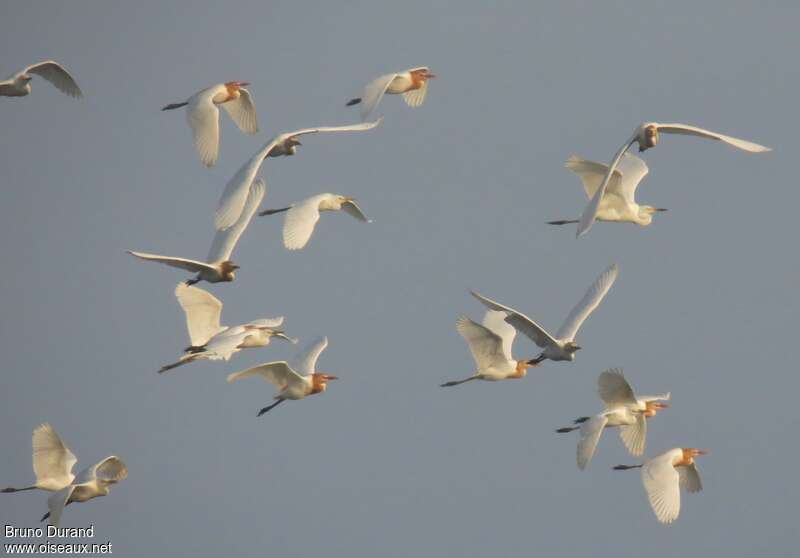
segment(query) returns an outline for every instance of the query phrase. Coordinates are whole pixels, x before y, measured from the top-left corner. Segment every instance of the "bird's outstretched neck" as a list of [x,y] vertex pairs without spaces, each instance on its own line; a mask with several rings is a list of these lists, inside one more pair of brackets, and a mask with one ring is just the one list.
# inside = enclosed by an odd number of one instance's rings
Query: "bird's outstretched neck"
[[579,220],[557,220],[553,221],[550,221],[545,224],[556,225],[563,225],[570,224],[579,223]]
[[189,102],[181,102],[183,103],[178,103],[168,104],[160,110],[164,111],[168,110],[172,110],[183,107],[189,104],[187,103]]
[[346,106],[353,106],[358,104],[362,102],[362,99],[360,98],[355,98],[353,99],[352,99],[346,103]]
[[260,216],[266,216],[276,214],[282,212],[288,211],[291,207],[292,206],[283,208],[275,209],[269,209],[262,211],[257,214]]
[[614,470],[626,470],[638,468],[640,468],[644,465],[639,464],[641,465],[617,465],[611,468]]

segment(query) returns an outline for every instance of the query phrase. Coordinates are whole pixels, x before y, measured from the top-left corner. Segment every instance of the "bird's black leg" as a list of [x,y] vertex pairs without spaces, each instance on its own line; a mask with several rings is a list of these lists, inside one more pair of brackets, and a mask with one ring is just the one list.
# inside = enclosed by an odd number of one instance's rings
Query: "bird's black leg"
[[274,404],[268,406],[261,409],[257,415],[259,417],[263,415],[265,413],[269,411],[284,401],[286,401],[284,399],[280,399],[273,403]]

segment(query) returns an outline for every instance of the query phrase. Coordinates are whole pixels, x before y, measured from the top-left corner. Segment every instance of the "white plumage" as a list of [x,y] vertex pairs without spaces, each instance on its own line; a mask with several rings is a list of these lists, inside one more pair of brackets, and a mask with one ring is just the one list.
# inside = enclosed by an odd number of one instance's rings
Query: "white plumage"
[[413,108],[419,107],[425,99],[427,91],[427,80],[436,76],[431,74],[428,67],[418,67],[399,72],[382,75],[366,85],[361,98],[354,99],[347,104],[352,105],[361,103],[361,119],[366,119],[382,100],[385,94],[401,94],[407,105]]
[[27,67],[17,72],[0,82],[0,96],[19,97],[28,95],[31,91],[30,82],[34,74],[44,78],[62,92],[74,98],[82,97],[82,92],[74,79],[66,69],[55,61],[48,60]]

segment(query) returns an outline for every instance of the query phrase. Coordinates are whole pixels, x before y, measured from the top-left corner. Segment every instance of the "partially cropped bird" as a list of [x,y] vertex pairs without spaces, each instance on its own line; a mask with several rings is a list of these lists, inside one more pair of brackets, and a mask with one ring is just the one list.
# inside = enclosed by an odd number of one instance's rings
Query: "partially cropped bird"
[[185,282],[188,286],[203,280],[211,283],[224,282],[232,282],[235,278],[235,272],[240,266],[230,260],[233,251],[239,239],[251,220],[265,194],[266,188],[264,181],[259,179],[254,182],[253,187],[249,190],[244,209],[233,226],[223,231],[218,231],[215,236],[206,262],[177,257],[165,256],[133,251],[127,252],[138,258],[150,261],[155,261],[173,267],[196,273],[196,277]]
[[[629,153],[625,153],[616,168],[602,198],[596,217],[598,221],[629,222],[644,226],[651,224],[654,213],[668,211],[665,209],[636,203],[635,192],[641,181],[648,173],[649,169],[643,160]],[[589,200],[591,200],[602,181],[608,169],[607,165],[590,161],[573,156],[567,160],[565,167],[580,177]],[[580,222],[576,219],[551,221],[547,224],[560,225]]]
[[512,346],[516,333],[516,329],[505,321],[506,313],[498,311],[490,310],[485,313],[482,325],[464,317],[459,318],[456,323],[456,328],[459,333],[467,342],[478,369],[470,376],[464,379],[445,382],[440,387],[450,387],[474,380],[496,381],[508,379],[514,379],[526,377],[528,367],[537,365],[533,360],[515,360],[512,356]]
[[661,124],[653,122],[640,124],[635,130],[633,134],[617,152],[610,163],[602,181],[584,211],[579,222],[576,237],[580,237],[590,229],[596,218],[607,187],[622,157],[630,148],[633,144],[638,143],[640,152],[644,151],[657,145],[660,133],[687,135],[691,135],[719,141],[748,152],[764,152],[772,149],[755,143],[684,124]]
[[362,131],[369,130],[379,125],[382,119],[373,122],[334,127],[322,127],[301,129],[277,135],[268,142],[247,161],[243,165],[228,182],[219,202],[215,217],[215,226],[217,230],[225,230],[238,221],[243,212],[251,186],[264,160],[268,157],[291,156],[296,154],[297,148],[301,144],[298,138],[304,135],[319,133]]
[[327,336],[315,340],[302,351],[291,364],[285,361],[278,361],[261,364],[255,367],[228,375],[227,380],[230,384],[239,379],[254,376],[259,376],[273,383],[280,392],[275,397],[275,402],[261,409],[257,416],[262,415],[286,400],[298,400],[325,391],[327,382],[333,380],[337,380],[338,376],[316,372],[316,363],[321,353],[328,345]]
[[168,104],[162,110],[172,110],[187,106],[187,120],[192,132],[194,143],[202,162],[209,167],[213,166],[218,159],[219,147],[219,113],[218,106],[222,106],[243,133],[252,134],[258,133],[258,125],[255,104],[249,91],[245,87],[250,83],[239,81],[231,81],[206,88],[193,95],[185,102]]
[[50,424],[44,423],[34,429],[32,437],[33,457],[33,469],[37,480],[33,485],[22,488],[5,488],[0,492],[9,493],[38,489],[53,491],[59,490],[70,484],[75,477],[71,470],[77,462],[75,455],[68,449]]
[[325,193],[312,196],[288,207],[277,209],[270,209],[260,212],[260,216],[272,215],[282,212],[286,212],[283,230],[283,241],[286,248],[290,250],[298,250],[304,248],[310,239],[319,220],[321,211],[337,211],[342,210],[362,222],[367,223],[371,222],[364,214],[356,202],[355,198],[331,193]]
[[652,508],[659,522],[667,524],[672,522],[679,516],[680,508],[680,493],[681,489],[691,493],[702,491],[702,482],[694,458],[709,452],[695,448],[674,448],[651,459],[639,465],[616,465],[613,470],[625,470],[637,468],[642,468],[641,477]]
[[436,77],[428,67],[418,67],[399,72],[387,74],[379,77],[366,85],[362,97],[351,99],[346,106],[361,104],[361,119],[366,119],[371,112],[376,108],[385,94],[402,94],[407,105],[413,108],[420,106],[423,102],[426,96],[428,80]]
[[659,410],[668,408],[669,404],[662,402],[670,399],[670,393],[656,395],[640,396],[636,395],[620,369],[610,369],[601,373],[598,379],[598,393],[606,406],[605,410],[591,417],[580,417],[574,421],[575,426],[560,428],[556,432],[565,433],[580,429],[580,439],[577,446],[576,458],[579,469],[584,470],[591,460],[603,430],[612,427],[620,427],[620,436],[627,450],[634,456],[642,455],[645,448],[647,429],[646,419],[654,417]]
[[128,475],[127,465],[119,458],[115,456],[110,456],[97,463],[81,471],[69,485],[56,492],[48,498],[48,512],[41,518],[41,522],[49,518],[51,525],[58,526],[64,507],[74,502],[84,502],[94,498],[109,495],[111,485],[126,479]]
[[26,96],[32,92],[30,83],[34,75],[44,78],[62,92],[74,98],[82,98],[82,92],[74,79],[64,67],[52,60],[48,60],[27,67],[19,71],[0,82],[0,96],[18,97]]
[[504,312],[508,315],[504,320],[531,339],[535,344],[544,349],[538,357],[527,362],[532,365],[537,364],[546,359],[557,361],[573,361],[577,351],[582,348],[575,343],[575,337],[583,323],[598,306],[616,279],[618,272],[618,264],[613,264],[602,273],[595,281],[578,304],[574,307],[554,337],[530,318],[512,308],[501,304],[472,291],[471,294],[490,309]]
[[244,348],[263,347],[269,345],[272,337],[282,338],[293,343],[298,341],[287,336],[280,327],[284,321],[283,317],[256,320],[243,325],[229,326],[222,326],[220,322],[222,307],[222,302],[205,290],[179,283],[175,290],[175,295],[185,314],[191,345],[184,350],[184,354],[177,362],[163,366],[159,371],[160,373],[194,361],[203,359],[214,360],[229,360],[233,354]]

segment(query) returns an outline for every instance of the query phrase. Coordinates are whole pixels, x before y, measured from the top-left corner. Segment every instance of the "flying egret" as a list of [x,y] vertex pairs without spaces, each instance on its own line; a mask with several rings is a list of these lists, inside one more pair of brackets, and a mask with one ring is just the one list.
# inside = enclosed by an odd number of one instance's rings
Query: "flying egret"
[[232,282],[235,278],[235,272],[240,266],[230,260],[233,251],[239,239],[251,220],[265,194],[266,188],[265,182],[260,179],[255,181],[248,194],[244,210],[235,225],[223,231],[217,231],[206,262],[181,258],[130,251],[128,253],[141,259],[162,263],[169,266],[197,273],[196,277],[186,281],[186,285],[192,285],[200,281],[206,281],[211,283],[224,282]]
[[285,361],[278,361],[261,364],[255,367],[228,375],[227,380],[230,384],[239,379],[258,375],[273,383],[280,392],[275,397],[275,402],[259,411],[258,416],[262,415],[286,400],[298,400],[325,391],[327,381],[338,380],[337,376],[316,372],[316,364],[321,352],[328,346],[328,339],[325,337],[316,339],[297,355],[296,359],[290,364]]
[[48,498],[48,512],[42,517],[40,522],[50,518],[50,525],[58,526],[64,507],[75,502],[84,502],[94,498],[108,495],[110,491],[110,486],[127,478],[128,470],[124,462],[116,456],[110,456],[97,463],[81,471],[75,479],[67,486],[56,492]]
[[583,471],[591,460],[603,430],[612,427],[620,427],[620,436],[627,450],[634,456],[642,455],[645,448],[647,429],[646,419],[655,416],[658,410],[669,408],[669,404],[662,402],[670,399],[670,393],[648,396],[637,396],[625,378],[621,369],[610,369],[601,373],[598,378],[598,394],[607,407],[604,411],[591,417],[581,417],[574,421],[575,426],[560,428],[556,432],[565,433],[580,429],[580,438],[577,448],[577,466]]
[[[668,210],[647,205],[638,205],[635,200],[635,192],[642,179],[648,174],[649,169],[643,160],[630,153],[625,153],[616,168],[603,196],[595,219],[601,221],[628,222],[647,227],[652,221],[652,214]],[[572,156],[565,162],[565,167],[580,177],[587,196],[590,201],[608,170],[609,166]],[[578,219],[551,221],[547,224],[558,225],[578,223]]]
[[537,365],[533,360],[513,360],[511,349],[516,333],[516,329],[505,321],[506,313],[498,311],[490,310],[485,313],[482,325],[464,317],[459,318],[456,323],[456,328],[459,333],[467,342],[478,369],[473,375],[461,380],[450,381],[443,383],[440,387],[450,387],[474,380],[497,381],[507,379],[521,378],[526,376],[528,367]]
[[538,357],[529,361],[529,365],[535,365],[546,359],[557,361],[574,361],[576,352],[582,348],[575,343],[576,335],[583,323],[598,306],[616,279],[618,272],[618,264],[613,264],[600,275],[588,290],[582,299],[572,310],[554,337],[531,319],[518,311],[487,298],[473,291],[470,293],[490,309],[506,312],[507,316],[504,320],[531,339],[535,344],[544,349]]
[[417,67],[400,72],[387,74],[379,77],[366,85],[362,97],[351,99],[346,106],[361,104],[361,116],[364,120],[377,106],[385,94],[402,94],[404,100],[409,107],[416,108],[422,104],[426,96],[428,80],[436,77],[428,67]]
[[283,241],[286,248],[290,250],[298,250],[304,248],[310,239],[320,218],[320,211],[337,211],[342,210],[362,222],[367,223],[371,222],[364,214],[353,197],[344,196],[330,193],[325,193],[310,197],[291,206],[279,209],[271,209],[260,212],[261,217],[287,211],[283,229]]
[[703,129],[683,124],[661,124],[653,122],[639,124],[633,134],[617,152],[611,161],[602,181],[584,211],[579,222],[576,238],[588,232],[595,220],[597,215],[608,184],[616,168],[622,157],[634,143],[638,143],[640,152],[644,151],[657,145],[659,138],[659,133],[690,135],[721,141],[739,149],[750,152],[761,152],[770,151],[771,148],[744,140],[720,134]]
[[238,221],[245,207],[251,185],[263,162],[267,157],[290,156],[297,154],[297,146],[301,145],[298,137],[305,135],[319,133],[363,131],[372,129],[379,125],[382,119],[371,122],[344,126],[307,128],[277,135],[268,142],[247,161],[243,165],[228,182],[219,202],[215,217],[215,226],[217,230],[224,230],[232,226]]
[[287,336],[279,327],[283,323],[284,317],[256,320],[246,324],[234,326],[220,326],[222,302],[205,290],[179,283],[175,290],[175,295],[185,314],[191,345],[184,350],[185,354],[177,362],[163,366],[158,372],[161,373],[196,360],[204,359],[213,360],[229,360],[233,354],[244,348],[266,347],[273,337],[281,338],[294,343],[298,341]]
[[616,465],[613,470],[642,469],[641,473],[643,484],[652,508],[659,522],[667,524],[672,522],[678,517],[680,510],[680,490],[683,489],[691,493],[702,491],[702,485],[699,473],[694,458],[699,455],[706,455],[708,451],[694,448],[674,448],[651,459],[639,465]]
[[192,132],[194,143],[202,162],[209,167],[213,166],[218,159],[219,147],[219,115],[218,104],[223,107],[241,131],[251,135],[257,133],[258,127],[255,104],[249,91],[245,87],[250,83],[239,81],[231,81],[206,88],[193,95],[185,102],[170,104],[164,107],[162,111],[177,109],[188,105],[187,112],[187,120]]
[[82,92],[74,79],[64,67],[52,60],[48,60],[27,67],[15,73],[5,80],[0,81],[0,96],[18,97],[26,96],[32,92],[30,82],[35,74],[48,81],[63,93],[75,98],[82,98]]
[[50,424],[44,423],[34,429],[32,437],[33,459],[33,467],[36,478],[35,484],[24,488],[5,488],[0,492],[9,493],[37,489],[52,491],[58,491],[71,483],[75,477],[71,470],[77,462],[75,455],[68,449]]

